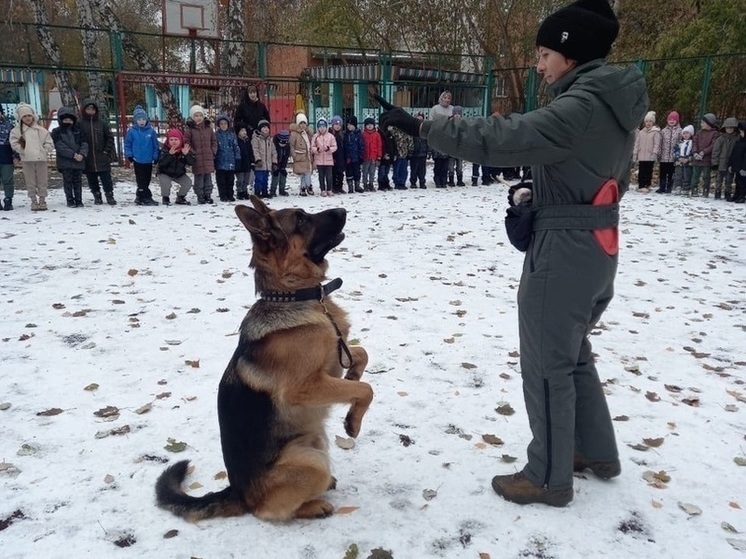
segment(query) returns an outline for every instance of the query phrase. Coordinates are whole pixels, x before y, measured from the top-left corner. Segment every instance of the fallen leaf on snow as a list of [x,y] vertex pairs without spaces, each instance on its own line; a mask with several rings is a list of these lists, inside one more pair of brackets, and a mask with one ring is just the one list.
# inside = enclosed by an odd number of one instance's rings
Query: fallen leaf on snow
[[83,388],[85,391],[89,391],[92,392],[98,389],[99,387],[100,386],[96,383],[92,383]]
[[502,440],[498,437],[493,434],[483,434],[482,439],[487,443],[491,445],[498,446],[504,445],[504,441]]
[[39,416],[43,416],[46,417],[55,416],[60,414],[64,411],[63,410],[59,408],[51,408],[41,412],[39,412],[35,415]]
[[663,443],[664,442],[664,438],[643,438],[643,443],[650,447],[656,448],[660,447]]
[[134,411],[136,414],[141,415],[151,411],[152,407],[152,403],[148,403],[138,408]]
[[335,438],[336,445],[340,448],[347,450],[351,449],[355,447],[355,440],[351,438],[347,438],[336,435]]
[[702,509],[694,504],[679,502],[677,505],[689,515],[691,516],[702,515]]
[[359,508],[360,507],[352,506],[347,506],[345,507],[340,507],[334,510],[334,514],[337,515],[343,515],[350,514],[358,510]]
[[425,489],[422,493],[423,498],[427,501],[429,501],[435,498],[438,494],[436,490],[429,489]]
[[187,443],[178,441],[172,438],[167,439],[168,444],[164,446],[165,450],[176,453],[184,451],[187,447]]
[[515,411],[511,406],[510,404],[505,404],[498,406],[495,410],[498,414],[508,416],[512,415],[516,412]]

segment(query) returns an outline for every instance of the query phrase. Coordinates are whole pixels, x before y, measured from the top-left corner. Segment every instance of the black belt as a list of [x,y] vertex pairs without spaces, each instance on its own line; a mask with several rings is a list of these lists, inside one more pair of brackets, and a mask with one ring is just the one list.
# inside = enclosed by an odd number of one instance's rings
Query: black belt
[[596,230],[617,227],[619,223],[619,204],[602,205],[596,206],[588,204],[578,204],[576,205],[549,205],[536,208],[533,212],[533,231],[550,230]]

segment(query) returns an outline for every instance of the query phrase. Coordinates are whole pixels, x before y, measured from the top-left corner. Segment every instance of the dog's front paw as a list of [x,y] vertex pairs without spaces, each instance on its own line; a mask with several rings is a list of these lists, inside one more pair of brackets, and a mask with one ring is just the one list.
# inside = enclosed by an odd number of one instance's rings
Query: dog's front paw
[[346,434],[352,438],[356,438],[359,434],[361,426],[361,418],[356,418],[351,409],[347,415],[344,422],[344,426]]

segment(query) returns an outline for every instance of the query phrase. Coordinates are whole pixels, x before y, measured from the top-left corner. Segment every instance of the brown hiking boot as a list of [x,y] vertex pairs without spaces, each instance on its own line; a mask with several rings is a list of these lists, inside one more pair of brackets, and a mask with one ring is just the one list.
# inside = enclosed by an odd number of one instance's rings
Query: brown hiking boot
[[589,468],[594,475],[601,479],[606,480],[619,476],[621,472],[621,465],[618,459],[611,461],[588,461],[581,455],[575,452],[573,468],[575,472],[582,472]]
[[39,198],[38,206],[38,210],[40,211],[44,211],[48,210],[48,206],[47,205],[46,200],[43,196]]
[[524,504],[541,503],[556,507],[564,507],[573,500],[573,489],[556,490],[552,490],[534,485],[522,472],[510,475],[501,475],[495,476],[492,480],[492,486],[496,493],[508,501],[518,504]]

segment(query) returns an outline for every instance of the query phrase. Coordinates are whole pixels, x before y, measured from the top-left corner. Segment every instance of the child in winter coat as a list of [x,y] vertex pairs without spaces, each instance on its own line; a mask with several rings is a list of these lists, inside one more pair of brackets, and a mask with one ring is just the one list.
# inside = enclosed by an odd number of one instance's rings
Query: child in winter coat
[[396,148],[396,157],[393,164],[393,176],[394,188],[400,190],[407,190],[406,184],[408,169],[408,158],[409,154],[413,149],[414,142],[411,136],[395,128],[391,129]]
[[334,162],[332,172],[332,192],[336,194],[344,194],[344,179],[346,164],[346,155],[344,149],[344,140],[343,121],[341,116],[335,115],[330,121],[331,128],[330,131],[334,137],[337,145],[337,149],[333,155]]
[[739,138],[734,145],[729,161],[729,171],[735,176],[735,193],[731,201],[738,203],[746,203],[746,122],[743,121],[738,124]]
[[270,123],[264,119],[259,121],[258,126],[252,137],[252,148],[254,156],[255,195],[265,199],[270,197],[268,187],[269,179],[269,175],[271,171],[277,170],[277,154],[272,137],[270,134]]
[[117,159],[114,137],[107,119],[100,115],[100,109],[98,103],[92,99],[83,100],[83,111],[79,122],[84,133],[89,149],[86,159],[86,166],[85,173],[90,191],[93,195],[95,205],[103,204],[101,189],[103,189],[107,204],[113,206],[117,204],[113,194],[113,181],[111,171],[111,163]]
[[[182,132],[176,128],[171,128],[167,132],[165,141],[160,151],[157,174],[161,190],[163,206],[170,206],[170,193],[172,181],[180,186],[175,204],[180,205],[191,205],[186,199],[186,195],[192,186],[192,182],[187,174],[187,166],[194,166],[196,162],[196,155],[189,145],[185,144]],[[195,194],[199,197],[204,191],[195,189]]]
[[692,125],[686,125],[682,131],[682,140],[677,145],[675,149],[675,156],[674,187],[676,194],[688,194],[691,187],[692,168],[691,164],[693,151],[693,141],[694,129]]
[[[419,181],[419,189],[426,189],[426,164],[428,152],[428,146],[426,138],[416,137],[413,140],[412,150],[409,155],[410,167],[410,188],[416,188]],[[425,114],[421,112],[416,115],[419,120],[424,121]]]
[[12,150],[19,154],[21,162],[28,195],[31,201],[31,211],[47,210],[46,200],[48,189],[48,167],[49,152],[55,147],[48,131],[38,123],[38,117],[33,107],[25,103],[19,103],[16,108],[16,118],[18,122],[10,134],[10,145]]
[[633,161],[638,163],[639,174],[638,179],[638,192],[649,193],[652,182],[652,174],[654,165],[658,159],[660,151],[660,128],[655,125],[656,115],[654,111],[649,111],[644,118],[644,127],[639,132],[636,137],[633,152]]
[[655,193],[671,193],[673,185],[674,166],[675,158],[675,150],[681,139],[681,134],[682,130],[679,122],[680,118],[678,112],[672,110],[667,117],[667,125],[661,130],[660,137],[659,180],[660,185]]
[[354,192],[361,193],[365,190],[360,186],[361,176],[361,169],[365,154],[365,147],[363,138],[361,132],[357,127],[358,123],[357,117],[353,115],[347,119],[346,128],[343,137],[343,151],[345,159],[345,171],[348,193],[352,194]]
[[141,206],[157,206],[158,202],[153,199],[150,188],[153,166],[158,160],[160,148],[156,132],[150,124],[145,110],[139,105],[133,110],[133,123],[126,135],[124,145],[124,151],[126,159],[133,164],[137,187],[135,200],[135,204]]
[[713,167],[717,166],[717,172],[714,195],[715,199],[721,199],[721,194],[724,193],[725,199],[730,200],[732,191],[733,174],[728,169],[728,164],[734,145],[739,140],[738,121],[733,116],[725,119],[722,127],[720,136],[715,140],[712,153],[712,159]]
[[720,134],[716,126],[717,122],[716,116],[711,113],[707,113],[702,117],[700,130],[695,135],[693,139],[693,166],[691,194],[697,197],[700,178],[702,178],[702,196],[708,198],[709,194],[711,178],[712,153],[716,139]]
[[199,204],[213,204],[212,193],[213,189],[212,174],[215,170],[214,159],[217,152],[217,140],[214,132],[211,127],[210,122],[205,116],[204,109],[199,105],[195,105],[190,108],[190,117],[187,121],[184,137],[184,141],[194,152],[197,161],[193,164],[194,188]]
[[218,129],[216,131],[217,151],[215,159],[216,175],[216,179],[220,201],[227,202],[235,202],[234,187],[236,168],[237,164],[242,159],[237,137],[231,129],[228,115],[219,115],[216,120]]
[[290,146],[289,144],[290,134],[288,130],[281,130],[274,136],[273,141],[277,155],[277,169],[272,171],[272,176],[270,190],[270,196],[273,197],[277,195],[277,190],[279,185],[279,195],[284,196],[289,196],[286,188],[287,174],[287,166],[290,155]]
[[12,201],[14,194],[14,164],[17,157],[10,145],[10,134],[14,126],[6,116],[4,108],[0,104],[0,183],[2,183],[4,194],[4,199],[0,207],[1,210],[9,211],[13,209]]
[[237,136],[237,142],[241,156],[240,160],[236,164],[236,198],[239,200],[248,200],[249,196],[248,189],[254,162],[253,151],[251,145],[251,138],[249,138],[247,127],[243,125],[239,125],[236,130]]
[[312,137],[311,146],[314,163],[317,169],[319,178],[319,185],[321,196],[332,196],[332,172],[334,164],[334,158],[333,154],[337,151],[337,144],[334,135],[328,131],[328,125],[326,120],[322,118],[317,121],[316,132]]
[[311,182],[312,172],[311,143],[311,137],[308,131],[308,124],[307,117],[302,112],[296,115],[295,123],[290,125],[290,148],[293,161],[293,172],[300,176],[300,196],[314,195]]
[[[462,160],[458,158],[450,157],[448,163],[448,186],[465,186],[463,179],[463,171]],[[457,120],[463,117],[463,107],[458,105],[452,107],[452,114],[450,118]],[[454,182],[454,174],[456,179]]]
[[392,133],[392,128],[384,130],[379,128],[378,132],[381,137],[383,150],[382,156],[378,168],[378,191],[387,191],[392,190],[389,178],[389,173],[396,158],[397,151],[396,142]]
[[86,164],[85,159],[88,153],[88,145],[79,124],[74,109],[67,107],[61,107],[57,112],[58,126],[50,133],[54,143],[56,154],[56,165],[63,178],[63,187],[66,198],[67,207],[83,207],[82,196],[82,174]]
[[375,192],[374,182],[376,166],[381,160],[383,156],[383,138],[376,128],[374,119],[370,117],[364,119],[364,127],[362,134],[364,149],[364,154],[362,168],[362,180],[365,191]]

